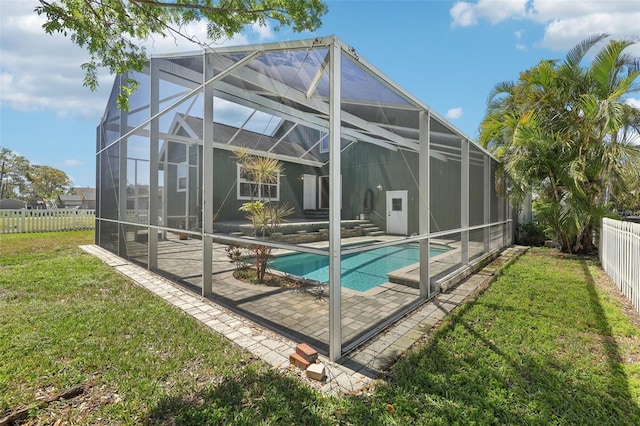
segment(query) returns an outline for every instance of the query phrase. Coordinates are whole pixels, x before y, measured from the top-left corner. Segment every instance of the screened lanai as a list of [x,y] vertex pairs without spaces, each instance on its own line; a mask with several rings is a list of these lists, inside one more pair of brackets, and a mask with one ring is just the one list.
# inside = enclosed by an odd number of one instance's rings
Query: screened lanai
[[[510,209],[505,198],[495,191],[497,160],[423,103],[401,88],[339,39],[334,36],[301,41],[221,48],[193,53],[151,57],[145,70],[116,78],[106,111],[97,131],[97,212],[96,243],[120,256],[140,264],[291,338],[308,342],[334,361],[444,289],[469,269],[511,243]],[[233,276],[236,266],[228,257],[229,246],[252,247],[258,245],[271,249],[269,271],[300,284],[288,288],[251,284]],[[280,224],[258,229],[248,218],[243,205],[257,201],[290,209]],[[238,153],[277,160],[281,171],[269,181],[254,178],[239,160]],[[130,78],[138,82],[138,88],[129,98],[130,108],[126,112],[116,108],[121,86]]]

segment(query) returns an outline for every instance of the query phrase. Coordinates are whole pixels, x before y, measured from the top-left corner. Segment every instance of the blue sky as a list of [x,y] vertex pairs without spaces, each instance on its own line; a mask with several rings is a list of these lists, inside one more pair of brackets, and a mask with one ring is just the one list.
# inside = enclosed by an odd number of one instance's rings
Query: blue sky
[[[324,18],[322,28],[315,33],[296,34],[285,28],[275,33],[271,28],[251,27],[233,39],[217,44],[245,44],[297,39],[335,34],[385,74],[450,121],[474,140],[491,88],[498,82],[517,79],[518,73],[533,66],[543,59],[563,58],[568,50],[590,34],[605,32],[613,37],[638,40],[640,36],[640,0],[480,0],[458,1],[451,0],[395,1],[345,1],[327,1],[329,12]],[[95,131],[104,110],[113,78],[106,74],[102,76],[100,89],[94,93],[83,87],[81,65],[89,56],[62,36],[49,36],[41,29],[42,19],[32,12],[37,0],[0,0],[0,147],[8,148],[26,157],[33,164],[48,165],[65,171],[77,186],[95,186]],[[197,46],[176,43],[169,39],[146,42],[150,54],[197,50]],[[203,27],[195,25],[188,29],[194,34],[202,34]],[[640,93],[628,101],[640,108]],[[640,57],[640,44],[636,44],[629,53]]]

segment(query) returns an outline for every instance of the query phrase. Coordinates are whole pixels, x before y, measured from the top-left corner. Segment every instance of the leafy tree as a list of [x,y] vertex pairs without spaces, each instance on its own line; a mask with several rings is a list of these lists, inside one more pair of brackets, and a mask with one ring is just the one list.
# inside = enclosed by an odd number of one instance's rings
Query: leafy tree
[[26,179],[26,174],[31,166],[29,161],[24,157],[15,153],[7,148],[0,147],[0,199],[4,198],[23,199],[23,194],[27,193],[28,183]]
[[624,186],[629,189],[626,191],[617,191],[611,194],[611,198],[610,200],[612,209],[623,213],[640,214],[640,169],[627,168],[622,178],[624,181]]
[[[157,37],[185,38],[201,45],[205,44],[185,34],[184,28],[191,23],[206,22],[208,37],[214,40],[224,37],[230,37],[242,31],[246,25],[256,23],[264,26],[268,22],[274,24],[276,30],[281,26],[291,26],[296,32],[316,30],[321,24],[320,17],[327,12],[327,6],[320,0],[40,0],[40,6],[35,8],[36,13],[45,16],[44,30],[49,34],[62,33],[90,53],[90,60],[81,66],[85,71],[84,85],[95,91],[98,85],[98,67],[106,67],[113,74],[122,75],[131,70],[141,71],[146,63],[146,53],[144,47],[139,45],[139,41]],[[135,80],[130,80],[123,85],[118,105],[125,110],[128,106],[128,96],[136,87]]]
[[517,82],[500,83],[493,90],[488,108],[480,129],[480,143],[491,150],[502,162],[503,170],[509,178],[512,199],[517,203],[525,193],[530,191],[538,195],[538,218],[557,237],[565,252],[594,251],[593,238],[602,216],[606,214],[607,197],[627,190],[627,181],[622,177],[628,168],[637,169],[640,165],[640,148],[632,143],[640,128],[640,111],[624,102],[626,96],[639,90],[634,82],[640,73],[640,61],[623,53],[633,42],[612,40],[598,52],[587,68],[580,65],[589,49],[609,36],[604,34],[590,37],[572,49],[563,62],[546,60],[521,74]]
[[58,194],[70,193],[72,182],[65,172],[48,166],[36,165],[32,165],[26,157],[21,156],[6,148],[0,147],[0,173],[2,176],[0,183],[0,198],[13,198],[33,203],[43,200],[53,200]]
[[29,201],[34,202],[41,200],[53,200],[57,195],[70,192],[72,183],[69,177],[62,171],[49,166],[39,165],[35,165],[30,168],[26,174],[26,178],[29,183]]

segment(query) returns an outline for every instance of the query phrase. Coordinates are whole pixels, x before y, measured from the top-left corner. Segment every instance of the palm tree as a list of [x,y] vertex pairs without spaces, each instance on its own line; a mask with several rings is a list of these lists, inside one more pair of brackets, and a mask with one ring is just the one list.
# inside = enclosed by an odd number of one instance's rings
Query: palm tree
[[[257,237],[257,230],[260,229],[264,240],[267,231],[273,233],[286,217],[294,212],[286,203],[272,203],[270,185],[277,183],[282,169],[281,163],[276,159],[248,154],[243,149],[234,153],[249,181],[254,183],[250,191],[251,201],[243,204],[239,210],[244,212],[247,218],[252,222],[254,237]],[[270,246],[259,244],[249,247],[253,254],[256,271],[257,282],[263,282],[272,250]],[[262,199],[253,199],[260,194],[262,195]],[[261,192],[259,185],[264,186]]]
[[593,59],[589,67],[583,68],[580,64],[589,50],[608,36],[604,34],[587,38],[569,52],[564,62],[546,60],[520,75],[516,83],[501,83],[492,90],[487,111],[480,128],[480,142],[502,160],[502,172],[506,172],[512,186],[511,195],[516,203],[524,193],[532,191],[538,194],[539,218],[558,239],[566,252],[594,251],[593,236],[601,218],[606,212],[606,195],[611,191],[621,190],[624,184],[622,177],[626,168],[640,166],[640,149],[631,143],[640,128],[640,111],[625,102],[625,97],[639,90],[634,82],[640,73],[638,60],[622,53],[633,42],[611,40]]
[[[261,229],[263,239],[267,231],[271,233],[275,231],[280,224],[285,221],[283,219],[293,213],[293,208],[289,207],[287,203],[274,203],[271,199],[271,185],[278,184],[278,179],[282,172],[282,165],[279,160],[272,158],[248,154],[246,151],[240,150],[235,152],[235,155],[249,181],[257,183],[252,185],[251,192],[251,201],[242,205],[240,210],[244,212],[253,225],[254,229],[254,236],[257,236],[257,229]],[[262,186],[262,191],[259,190],[259,186]],[[260,193],[260,199],[256,199]]]

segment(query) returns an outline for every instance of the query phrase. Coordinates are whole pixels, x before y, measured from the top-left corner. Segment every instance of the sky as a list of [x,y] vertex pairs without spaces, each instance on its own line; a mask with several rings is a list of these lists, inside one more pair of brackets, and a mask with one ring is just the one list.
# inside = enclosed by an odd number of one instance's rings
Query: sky
[[[450,122],[472,139],[476,139],[491,89],[499,82],[517,80],[519,73],[534,66],[543,59],[563,59],[571,48],[591,34],[610,33],[612,38],[640,41],[640,0],[424,0],[402,1],[349,0],[345,1],[326,1],[330,11],[323,18],[323,26],[316,32],[295,33],[286,27],[276,31],[269,27],[250,26],[231,40],[217,41],[211,45],[232,45],[302,39],[335,34],[386,75]],[[62,35],[47,35],[41,27],[44,20],[33,12],[38,0],[0,0],[0,145],[25,157],[33,164],[46,165],[65,171],[77,187],[95,187],[95,131],[104,112],[114,77],[102,71],[99,90],[92,92],[82,85],[84,74],[79,65],[88,61],[89,55]],[[144,41],[149,54],[199,50],[197,46],[169,38]],[[204,38],[203,25],[193,25],[188,28],[191,34]],[[640,42],[628,49],[627,53],[640,57]],[[640,92],[626,101],[640,108]]]

